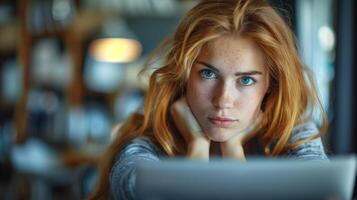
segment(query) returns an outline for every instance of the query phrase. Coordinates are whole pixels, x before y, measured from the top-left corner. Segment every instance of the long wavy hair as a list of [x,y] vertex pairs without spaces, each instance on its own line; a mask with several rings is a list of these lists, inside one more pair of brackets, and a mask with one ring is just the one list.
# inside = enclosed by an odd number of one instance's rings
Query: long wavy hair
[[[276,156],[303,143],[317,138],[327,127],[326,116],[318,96],[312,74],[302,62],[299,56],[294,35],[279,13],[264,0],[204,0],[191,9],[181,20],[173,36],[165,41],[155,53],[161,57],[162,63],[151,75],[143,114],[134,113],[123,125],[118,132],[120,132],[106,152],[100,164],[99,181],[90,199],[107,199],[109,184],[109,173],[113,163],[113,157],[131,140],[140,136],[147,136],[164,152],[170,157],[186,154],[187,145],[175,128],[169,112],[171,104],[185,93],[190,71],[203,46],[208,42],[228,34],[239,34],[250,38],[263,50],[270,78],[270,86],[262,104],[264,112],[259,128],[259,138],[265,148],[265,153],[270,156]],[[293,127],[298,124],[310,119],[313,112],[317,107],[320,111],[323,123],[318,134],[293,144],[288,144],[288,139],[292,132]],[[146,68],[153,62],[148,60]]]

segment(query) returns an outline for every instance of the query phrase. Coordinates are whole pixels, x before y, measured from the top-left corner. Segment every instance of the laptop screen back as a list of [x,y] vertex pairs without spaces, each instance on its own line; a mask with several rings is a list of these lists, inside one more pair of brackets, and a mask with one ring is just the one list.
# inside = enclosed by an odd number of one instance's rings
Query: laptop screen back
[[257,158],[244,162],[229,160],[216,160],[208,162],[203,161],[183,160],[168,160],[160,162],[146,162],[140,163],[137,167],[137,195],[138,199],[351,199],[354,185],[356,170],[356,156],[332,158],[330,162],[322,161],[301,161],[282,159],[275,159]]

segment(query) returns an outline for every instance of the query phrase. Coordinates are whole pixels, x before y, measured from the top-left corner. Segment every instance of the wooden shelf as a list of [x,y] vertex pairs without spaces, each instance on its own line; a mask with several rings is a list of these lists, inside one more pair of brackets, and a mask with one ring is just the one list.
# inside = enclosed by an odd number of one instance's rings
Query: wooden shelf
[[23,91],[17,104],[15,110],[14,120],[16,125],[17,132],[16,139],[16,143],[23,143],[27,137],[27,119],[28,117],[27,106],[29,92],[32,86],[32,81],[30,76],[31,66],[32,45],[37,40],[48,37],[53,37],[58,38],[64,42],[66,50],[68,51],[71,57],[74,69],[73,70],[73,78],[64,95],[67,96],[69,106],[77,106],[81,104],[82,88],[82,78],[81,74],[82,62],[82,57],[83,51],[81,47],[82,43],[82,37],[74,34],[68,29],[63,29],[55,31],[48,31],[46,30],[40,33],[32,34],[29,30],[27,22],[28,11],[32,0],[23,0],[19,6],[20,32],[20,39],[18,47],[18,56],[21,66],[23,72],[22,76],[22,85]]

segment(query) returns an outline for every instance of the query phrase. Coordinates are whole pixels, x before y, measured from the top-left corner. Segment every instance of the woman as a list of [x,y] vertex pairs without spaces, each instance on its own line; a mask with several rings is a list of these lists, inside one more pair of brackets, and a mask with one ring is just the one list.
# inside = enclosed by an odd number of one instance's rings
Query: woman
[[[240,159],[244,159],[247,154],[260,154],[270,156],[284,156],[307,160],[316,160],[327,159],[321,142],[320,135],[326,127],[325,115],[316,91],[314,83],[308,70],[299,58],[292,32],[278,13],[265,0],[206,0],[201,2],[188,12],[179,24],[173,37],[167,41],[161,49],[164,59],[163,63],[151,76],[143,114],[133,114],[119,130],[120,134],[113,142],[101,163],[99,179],[96,190],[93,194],[92,199],[105,199],[110,197],[116,199],[133,199],[135,194],[135,162],[142,160],[159,160],[166,157],[185,156],[198,159],[207,159],[211,156],[219,156]],[[323,120],[323,126],[319,131],[311,120],[311,115],[316,107],[320,109]]]

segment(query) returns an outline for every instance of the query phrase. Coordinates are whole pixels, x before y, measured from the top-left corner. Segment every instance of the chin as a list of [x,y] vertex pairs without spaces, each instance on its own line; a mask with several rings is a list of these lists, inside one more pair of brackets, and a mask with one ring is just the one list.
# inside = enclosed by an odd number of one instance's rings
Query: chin
[[213,134],[208,134],[208,138],[212,141],[217,142],[225,142],[229,140],[233,135],[232,135],[228,133],[218,133]]

